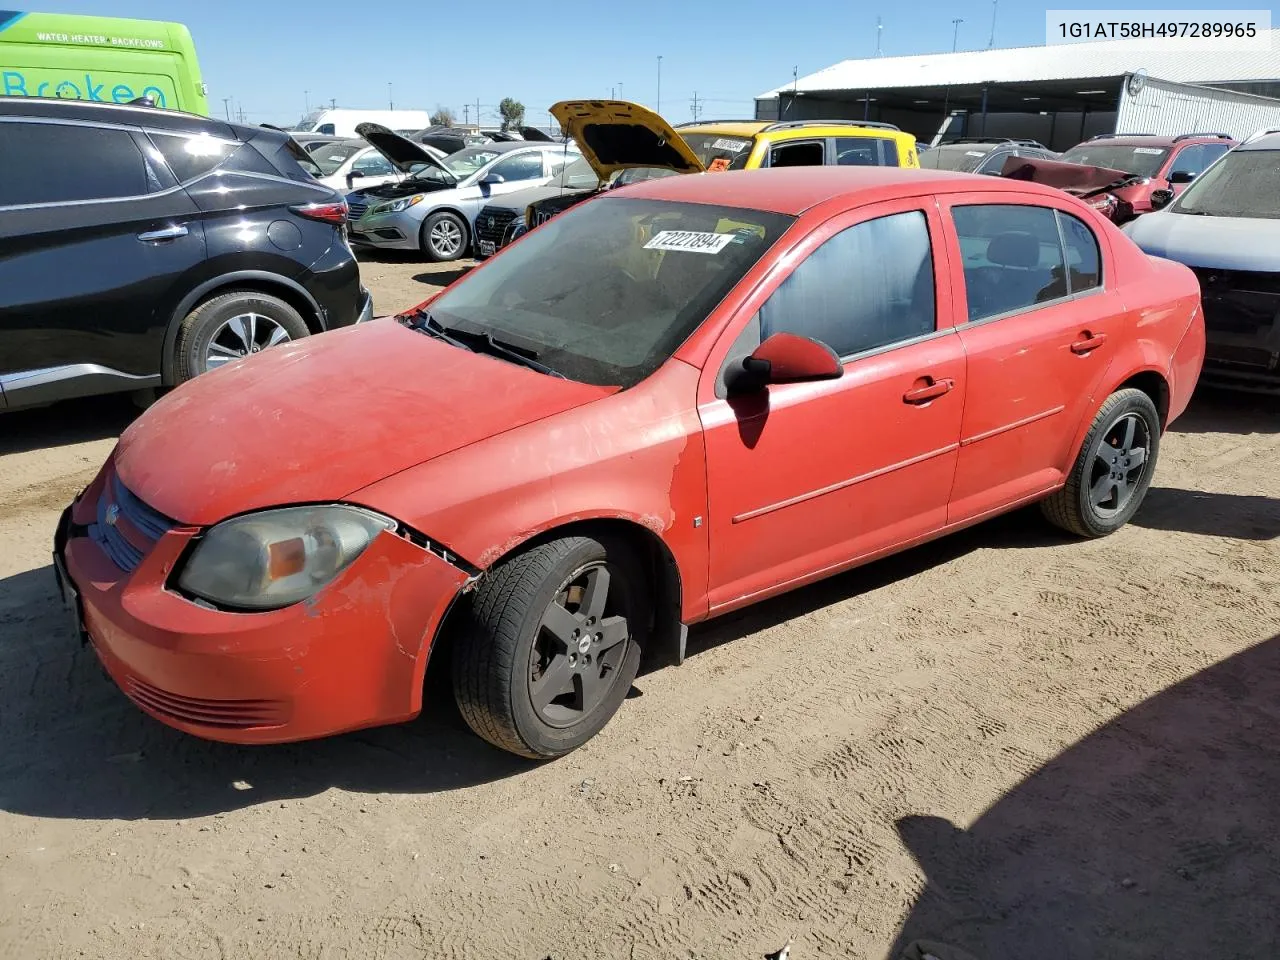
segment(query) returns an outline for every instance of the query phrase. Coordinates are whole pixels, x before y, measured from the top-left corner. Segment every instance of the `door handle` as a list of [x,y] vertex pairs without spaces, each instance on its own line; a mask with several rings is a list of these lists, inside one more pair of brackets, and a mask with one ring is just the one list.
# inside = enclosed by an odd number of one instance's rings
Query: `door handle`
[[1082,335],[1082,339],[1076,341],[1071,344],[1071,348],[1072,352],[1081,355],[1087,354],[1101,346],[1106,341],[1106,334],[1100,334],[1092,335],[1087,331]]
[[935,381],[930,377],[920,378],[927,381],[926,385],[914,388],[903,395],[903,402],[910,404],[923,404],[942,396],[951,391],[955,385],[953,379],[943,379]]
[[137,237],[140,241],[149,242],[161,242],[187,236],[189,232],[187,226],[179,224],[141,233]]

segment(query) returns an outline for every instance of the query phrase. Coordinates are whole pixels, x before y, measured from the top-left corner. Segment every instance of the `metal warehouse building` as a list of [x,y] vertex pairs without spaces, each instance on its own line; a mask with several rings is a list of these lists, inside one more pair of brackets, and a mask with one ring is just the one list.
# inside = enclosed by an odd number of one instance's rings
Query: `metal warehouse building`
[[1031,138],[1061,151],[1095,134],[1112,132],[1170,134],[1203,131],[1226,133],[1238,138],[1280,123],[1280,31],[1270,30],[1270,49],[1253,51],[1203,51],[1187,40],[1121,40],[911,56],[847,60],[763,94],[756,101],[756,117],[769,120],[868,119],[896,124],[926,142],[934,139],[950,116],[945,138],[972,136]]

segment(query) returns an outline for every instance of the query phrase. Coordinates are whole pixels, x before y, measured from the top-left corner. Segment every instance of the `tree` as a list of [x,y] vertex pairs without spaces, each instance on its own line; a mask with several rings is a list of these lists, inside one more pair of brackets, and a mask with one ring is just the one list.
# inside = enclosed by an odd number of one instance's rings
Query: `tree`
[[456,119],[453,110],[444,106],[438,105],[435,111],[430,117],[430,122],[434,125],[448,127],[454,127]]
[[502,129],[505,131],[522,126],[524,122],[525,105],[509,97],[503,99],[499,105],[499,111],[502,117]]

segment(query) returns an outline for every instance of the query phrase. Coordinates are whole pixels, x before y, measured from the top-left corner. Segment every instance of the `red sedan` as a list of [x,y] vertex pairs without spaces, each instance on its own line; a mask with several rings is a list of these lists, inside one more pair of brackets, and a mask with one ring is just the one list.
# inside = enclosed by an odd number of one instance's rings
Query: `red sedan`
[[1086,204],[1048,187],[960,174],[836,166],[666,178],[603,194],[548,222],[407,315],[274,348],[196,379],[162,399],[126,431],[99,476],[64,514],[56,540],[57,571],[85,634],[124,693],[151,716],[197,736],[249,744],[310,738],[409,719],[420,711],[428,658],[447,636],[456,699],[473,730],[494,744],[527,757],[561,756],[600,731],[626,697],[643,651],[682,659],[687,626],[1038,500],[1049,520],[1085,538],[1111,534],[1137,511],[1151,482],[1163,431],[1187,406],[1205,347],[1197,281],[1185,266],[1148,257]]

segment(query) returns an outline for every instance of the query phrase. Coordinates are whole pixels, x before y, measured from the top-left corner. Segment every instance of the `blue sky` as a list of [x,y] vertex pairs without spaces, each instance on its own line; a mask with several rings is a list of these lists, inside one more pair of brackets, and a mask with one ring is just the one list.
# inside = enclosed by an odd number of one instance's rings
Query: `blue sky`
[[[69,0],[63,5],[30,4],[32,10],[174,20],[187,24],[194,37],[215,114],[222,114],[224,96],[252,122],[292,123],[302,115],[308,95],[313,106],[334,99],[344,107],[386,108],[390,95],[397,107],[433,108],[448,105],[462,118],[462,104],[480,102],[482,121],[497,121],[497,102],[508,95],[525,103],[528,122],[547,125],[546,107],[560,99],[608,96],[620,86],[623,98],[653,106],[658,93],[658,60],[661,54],[661,111],[675,123],[690,119],[693,93],[706,100],[704,118],[751,116],[754,95],[789,81],[795,66],[802,76],[843,59],[876,54],[876,16],[883,18],[881,50],[885,56],[950,50],[957,16],[960,49],[985,49],[992,30],[992,0],[929,0],[859,3],[824,0],[653,0],[637,3],[538,3],[525,0],[481,0],[477,2],[353,3],[349,0],[216,0],[197,4],[156,0]],[[1001,0],[996,28],[997,46],[1043,44],[1045,6]],[[1132,0],[1124,8],[1157,6]]]

